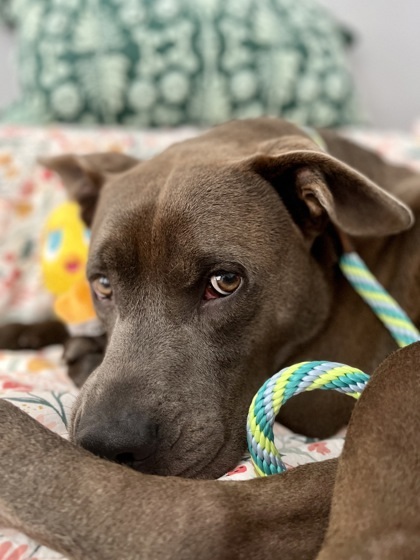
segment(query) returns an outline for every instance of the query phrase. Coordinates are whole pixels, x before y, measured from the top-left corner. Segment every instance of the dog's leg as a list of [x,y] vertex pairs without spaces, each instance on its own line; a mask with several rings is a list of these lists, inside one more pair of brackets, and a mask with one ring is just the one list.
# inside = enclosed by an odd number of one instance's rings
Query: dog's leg
[[420,462],[420,410],[419,403],[420,381],[420,342],[394,353],[379,366],[355,409],[350,423],[342,456],[339,462],[331,512],[331,520],[324,547],[317,560],[348,560],[352,559],[369,560],[410,560],[420,557],[420,481],[418,473]]
[[29,324],[21,323],[12,323],[0,326],[0,350],[21,350],[26,349],[37,350],[53,344],[64,344],[63,358],[67,366],[69,376],[77,387],[81,387],[88,377],[102,361],[106,345],[106,339],[105,335],[93,337],[71,337],[64,324],[56,320],[47,320],[42,322]]
[[73,559],[105,560],[164,559],[200,560],[211,559],[267,558],[281,551],[285,558],[298,560],[314,558],[320,547],[326,527],[336,464],[334,460],[300,467],[280,476],[245,482],[198,481],[145,475],[98,458],[53,434],[6,401],[0,402],[0,523],[17,529]]
[[0,350],[18,350],[27,349],[36,350],[52,344],[63,344],[69,338],[69,334],[64,324],[56,320],[46,320],[41,322],[28,324],[20,323],[12,323],[0,326]]
[[92,337],[85,337],[79,336],[70,338],[65,342],[64,347],[63,358],[67,366],[67,371],[69,376],[77,387],[81,387],[92,372],[99,366],[103,359],[106,345],[106,335]]

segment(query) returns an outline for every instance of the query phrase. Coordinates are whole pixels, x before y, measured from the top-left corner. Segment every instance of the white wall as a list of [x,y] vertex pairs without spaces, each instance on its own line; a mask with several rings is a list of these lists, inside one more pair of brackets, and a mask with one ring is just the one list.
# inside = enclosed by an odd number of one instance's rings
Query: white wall
[[359,91],[374,126],[409,129],[415,119],[420,119],[420,0],[319,0],[325,5],[342,21],[357,31],[358,39],[351,55],[351,61]]
[[[385,127],[409,129],[415,119],[420,119],[420,0],[318,0],[329,8],[339,19],[356,30],[358,40],[350,56],[358,87],[372,124],[378,127]],[[12,45],[11,36],[0,27],[0,109],[17,96],[16,78],[12,62]]]

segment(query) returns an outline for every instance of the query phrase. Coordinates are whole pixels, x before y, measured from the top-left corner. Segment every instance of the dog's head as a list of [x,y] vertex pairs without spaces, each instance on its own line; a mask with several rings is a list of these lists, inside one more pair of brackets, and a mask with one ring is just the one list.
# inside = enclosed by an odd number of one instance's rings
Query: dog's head
[[321,330],[330,313],[333,264],[339,248],[333,225],[352,235],[384,235],[408,228],[412,218],[407,208],[363,176],[327,154],[296,127],[276,120],[230,122],[198,138],[176,145],[145,163],[119,154],[55,157],[44,162],[61,175],[72,197],[80,203],[84,219],[93,229],[87,272],[97,311],[109,337],[104,361],[88,379],[76,403],[72,425],[72,438],[95,452],[147,472],[195,477],[216,477],[234,465],[245,448],[245,424],[248,405],[261,383],[287,360],[288,356]]

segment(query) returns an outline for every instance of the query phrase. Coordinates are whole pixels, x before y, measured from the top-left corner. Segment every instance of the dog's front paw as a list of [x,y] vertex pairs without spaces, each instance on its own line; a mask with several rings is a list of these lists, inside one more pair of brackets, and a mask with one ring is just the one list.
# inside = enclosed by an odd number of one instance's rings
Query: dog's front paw
[[77,387],[81,387],[92,372],[99,366],[103,359],[106,343],[106,336],[102,335],[95,337],[72,337],[68,339],[64,346],[63,358],[67,365],[69,378],[71,378]]
[[0,327],[0,349],[5,350],[16,350],[29,349],[36,350],[52,344],[62,344],[68,337],[68,333],[64,325],[58,321],[53,320],[30,324],[16,323],[7,324]]

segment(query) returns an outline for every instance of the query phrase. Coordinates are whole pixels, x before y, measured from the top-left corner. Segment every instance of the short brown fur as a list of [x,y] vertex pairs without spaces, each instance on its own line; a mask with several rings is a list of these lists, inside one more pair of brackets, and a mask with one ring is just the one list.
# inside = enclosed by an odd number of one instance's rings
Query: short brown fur
[[[199,138],[178,144],[148,162],[139,162],[121,155],[67,156],[43,161],[60,174],[93,229],[88,275],[107,274],[116,295],[113,304],[97,304],[97,312],[106,327],[108,342],[103,361],[85,383],[75,407],[71,432],[74,441],[84,444],[94,431],[111,432],[124,415],[157,427],[158,445],[151,456],[132,465],[143,472],[213,479],[235,464],[245,447],[244,428],[247,408],[254,392],[265,378],[286,364],[305,359],[333,359],[372,371],[395,347],[394,341],[341,275],[336,265],[342,250],[339,232],[345,232],[372,270],[416,322],[420,322],[419,273],[419,227],[412,217],[420,212],[420,176],[404,168],[394,166],[331,132],[321,132],[330,152],[326,155],[307,135],[293,125],[275,118],[226,123]],[[0,472],[5,480],[0,497],[4,521],[75,558],[113,558],[207,558],[240,558],[251,552],[257,559],[280,549],[291,558],[313,558],[319,549],[327,520],[336,462],[307,466],[271,480],[229,485],[221,483],[146,476],[100,460],[48,433],[5,403],[1,403],[2,443],[9,452],[1,454]],[[294,430],[316,436],[330,435],[349,420],[353,404],[350,399],[328,392],[301,395],[285,406],[280,419]],[[233,267],[244,279],[240,290],[228,299],[202,303],[202,295],[213,268]],[[54,472],[54,491],[42,496],[54,512],[65,494],[69,508],[58,516],[34,517],[35,504],[24,503],[24,493],[38,500],[47,448],[59,465]],[[370,416],[365,410],[351,425],[359,427],[345,445],[358,447],[365,421],[369,417],[370,443],[382,441],[382,410],[375,403]],[[378,391],[399,395],[405,352],[392,366],[398,387],[378,384]],[[92,532],[98,511],[111,512],[100,519],[101,530]],[[31,466],[27,464],[23,440],[31,442]],[[413,435],[419,420],[410,417],[407,428]],[[168,526],[174,515],[180,516],[180,527]],[[134,515],[120,517],[127,503]],[[161,507],[168,492],[174,505]],[[101,446],[115,446],[111,435]],[[389,429],[401,430],[400,422],[394,421]],[[243,525],[232,519],[241,512]],[[368,481],[373,472],[363,469]],[[235,552],[228,547],[233,538]]]

